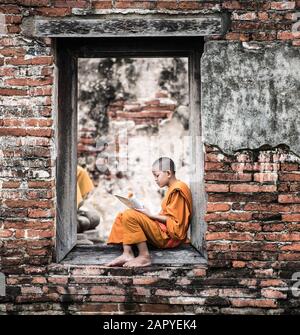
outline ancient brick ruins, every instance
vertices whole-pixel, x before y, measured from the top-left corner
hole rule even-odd
[[[211,314],[300,314],[300,302],[293,288],[299,278],[300,264],[300,136],[299,117],[300,93],[299,54],[300,38],[299,23],[300,1],[236,1],[152,0],[146,1],[98,0],[2,0],[0,6],[0,162],[0,272],[5,275],[6,288],[5,296],[0,296],[0,314],[45,313],[59,314],[94,313],[188,313]],[[57,92],[57,39],[74,37],[85,39],[84,23],[90,17],[103,23],[92,33],[95,39],[105,33],[112,35],[125,27],[118,21],[116,32],[109,31],[104,21],[113,18],[126,22],[132,16],[143,19],[146,14],[164,21],[182,19],[189,15],[202,18],[195,34],[204,37],[204,51],[201,63],[201,115],[204,146],[204,172],[206,207],[202,224],[206,226],[204,247],[208,263],[197,266],[156,265],[145,269],[112,269],[99,265],[73,265],[57,262],[55,255],[56,236],[58,216],[56,203],[60,187],[56,179],[57,105],[61,92]],[[66,35],[51,19],[80,21],[80,29],[70,24]],[[150,25],[152,38],[166,31],[153,21]],[[147,23],[142,23],[139,32],[147,32]],[[129,38],[134,32],[133,28],[128,33]],[[178,23],[178,35],[182,26]],[[193,28],[187,28],[192,35]]]

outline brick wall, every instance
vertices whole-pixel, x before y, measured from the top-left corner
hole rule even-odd
[[[300,257],[299,249],[300,245],[299,221],[300,217],[299,194],[300,181],[299,166],[300,158],[293,159],[287,149],[280,146],[272,149],[257,151],[242,151],[233,156],[223,155],[217,148],[210,148],[206,156],[206,171],[205,176],[208,199],[207,213],[205,218],[208,223],[208,227],[206,236],[209,264],[214,267],[239,269],[249,276],[276,276],[280,277],[283,265],[287,265],[287,261],[299,261]]]
[[[206,146],[205,176],[208,205],[205,218],[208,225],[207,235],[208,269],[192,273],[172,269],[156,270],[142,270],[130,271],[122,269],[107,270],[100,267],[74,267],[52,264],[55,230],[55,148],[53,139],[55,135],[54,74],[54,57],[51,38],[31,39],[22,37],[21,23],[24,17],[35,15],[56,17],[69,16],[91,11],[96,14],[123,9],[151,10],[155,12],[182,12],[199,10],[205,13],[230,12],[231,26],[225,36],[213,37],[220,40],[259,41],[266,44],[274,40],[296,46],[300,46],[300,32],[293,32],[293,26],[297,21],[297,13],[300,9],[300,1],[123,1],[3,0],[0,6],[0,12],[5,19],[6,25],[0,27],[0,134],[1,138],[0,157],[1,162],[0,177],[0,270],[6,274],[7,286],[7,296],[0,299],[0,313],[31,313],[35,311],[58,313],[116,313],[120,312],[131,313],[185,312],[204,313],[300,313],[300,303],[292,294],[292,274],[300,269],[299,196],[300,188],[299,159],[284,146],[239,152],[233,156],[225,155],[212,146]]]

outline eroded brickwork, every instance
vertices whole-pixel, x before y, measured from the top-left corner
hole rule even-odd
[[[206,189],[208,193],[208,204],[206,218],[208,229],[206,237],[209,254],[210,264],[214,266],[241,268],[247,269],[252,276],[259,274],[265,275],[270,274],[278,274],[279,266],[279,261],[299,261],[300,255],[298,251],[300,238],[299,227],[300,211],[299,200],[299,158],[293,155],[288,151],[279,147],[272,150],[250,151],[242,151],[232,156],[224,155],[216,149],[206,154]]]
[[[55,232],[55,147],[56,123],[54,56],[53,41],[49,38],[30,38],[23,36],[21,23],[25,17],[37,15],[48,17],[55,17],[99,15],[131,10],[137,13],[145,11],[173,14],[194,11],[201,13],[229,13],[231,20],[230,27],[225,35],[206,39],[213,39],[233,41],[258,41],[266,45],[273,40],[294,47],[300,46],[300,32],[294,30],[300,8],[300,1],[117,1],[1,0],[0,12],[6,24],[0,26],[0,134],[1,138],[0,157],[1,164],[0,173],[0,270],[6,275],[7,297],[0,297],[0,313],[31,313],[35,311],[57,313],[160,313],[164,312],[225,313],[300,313],[299,299],[292,294],[292,274],[300,270],[300,189],[299,158],[283,146],[250,151],[244,150],[232,156],[226,155],[213,146],[206,146],[205,165],[205,175],[208,204],[205,218],[208,227],[206,237],[208,260],[208,269],[158,269],[130,271],[122,269],[107,270],[100,267],[55,265],[52,260]]]

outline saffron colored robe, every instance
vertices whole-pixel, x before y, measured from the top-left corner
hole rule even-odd
[[[77,208],[79,204],[82,201],[84,196],[91,191],[94,187],[93,183],[86,169],[83,168],[79,166],[77,166]]]
[[[165,196],[162,201],[161,206],[161,210],[159,214],[167,217],[166,223],[151,219],[145,214],[133,209],[128,209],[118,214],[113,224],[110,235],[107,242],[109,244],[117,244],[122,243],[128,245],[135,244],[146,241],[159,248],[173,248],[187,241],[187,233],[192,213],[192,195],[190,189],[184,182],[177,180],[168,189]]]

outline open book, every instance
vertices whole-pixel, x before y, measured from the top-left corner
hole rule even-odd
[[[116,197],[124,204],[128,207],[130,208],[134,208],[139,209],[144,208],[143,204],[136,199],[137,198],[130,197],[128,198],[118,195],[115,194],[114,196]]]

